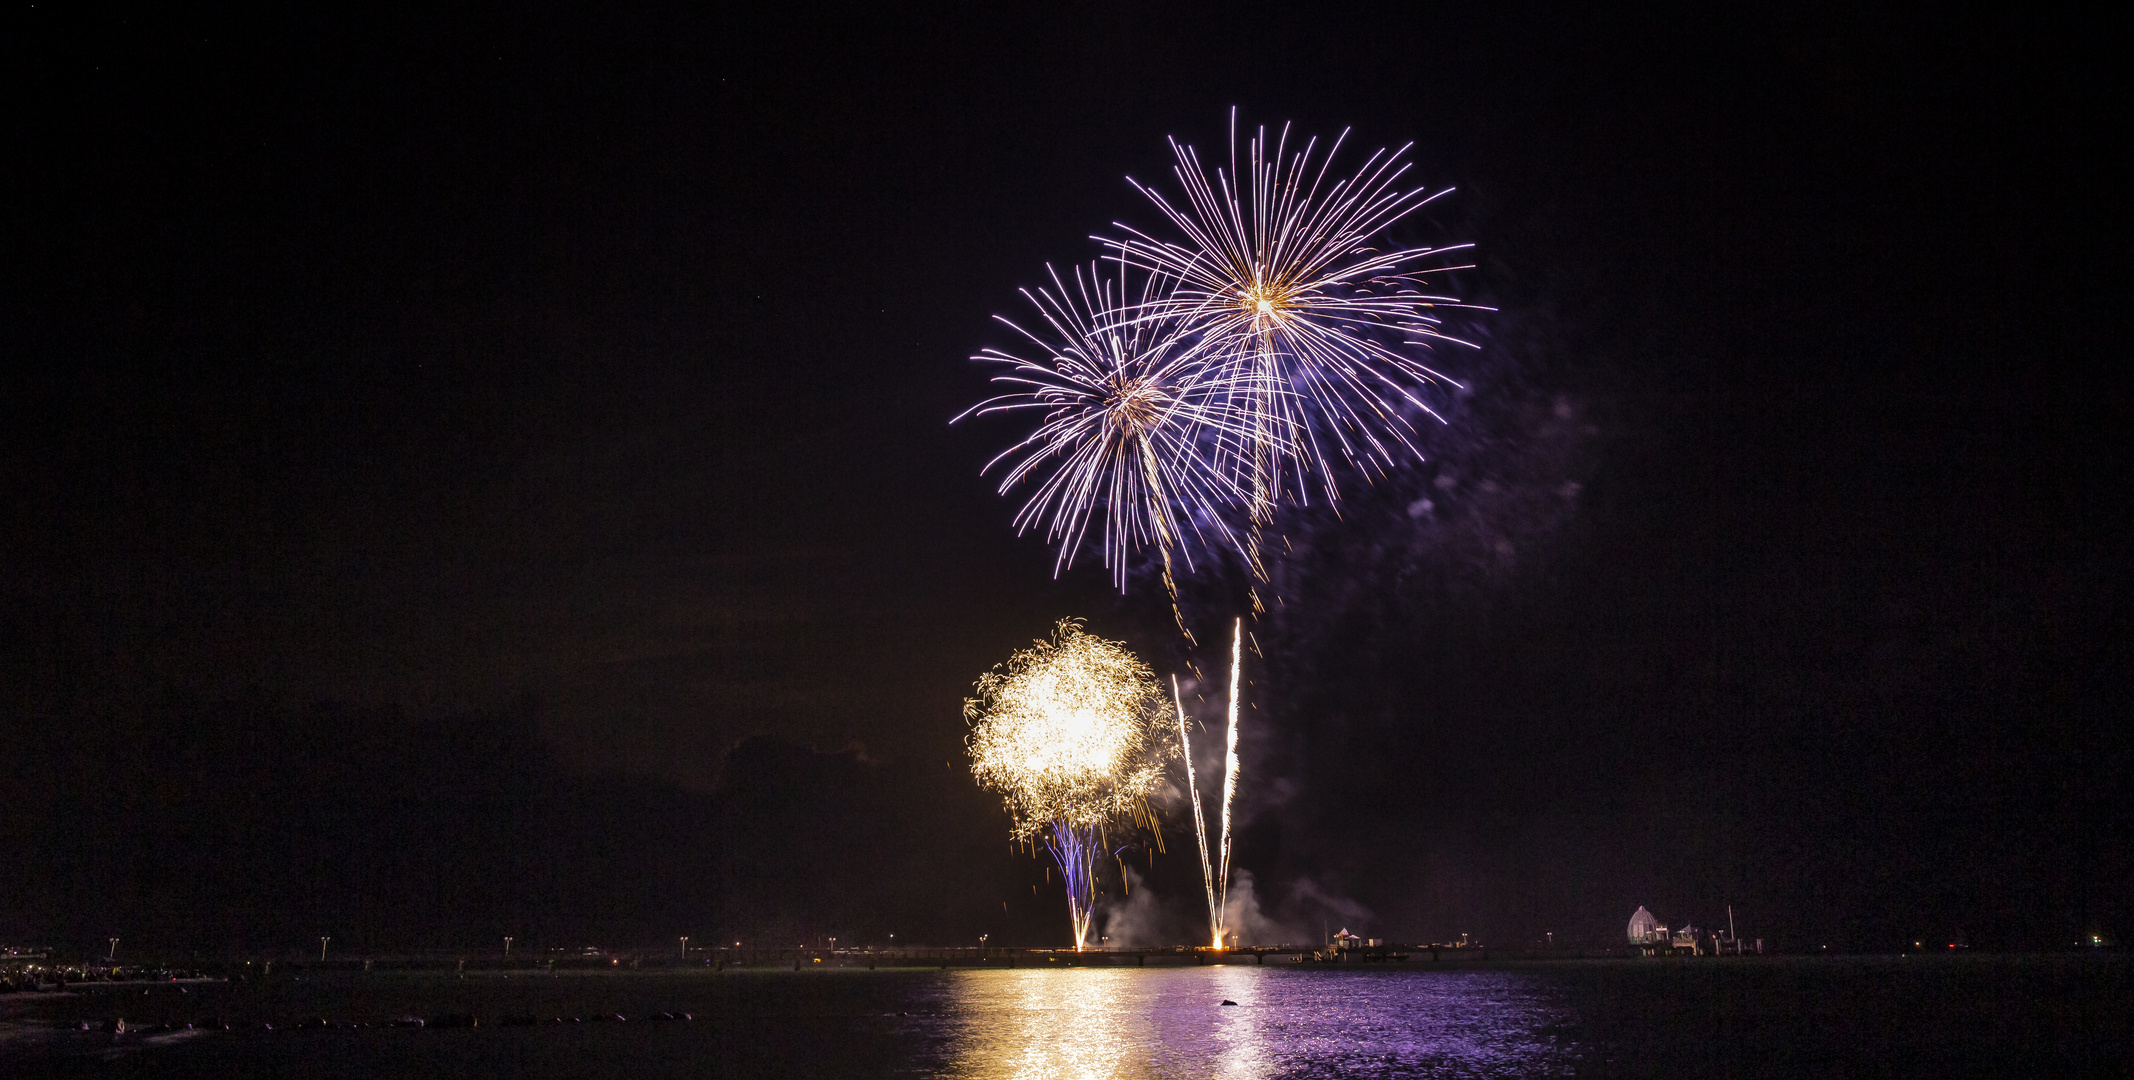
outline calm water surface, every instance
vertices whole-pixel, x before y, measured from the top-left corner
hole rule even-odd
[[[1555,990],[1529,975],[1515,972],[1337,971],[1239,966],[1159,970],[1029,970],[972,972],[946,987],[948,1054],[941,1074],[973,1080],[1034,1080],[1051,1077],[1096,1080],[1156,1077],[1447,1076],[1503,1077],[1572,1075],[1578,1050],[1568,1033],[1575,1018]]]
[[[0,1077],[83,1076],[228,1077],[810,1077],[946,1077],[967,1080],[1176,1078],[1882,1076],[1886,1077],[2134,1076],[2134,980],[2124,959],[1838,960],[1536,963],[1454,968],[1325,969],[1245,966],[1039,970],[766,970],[592,974],[328,974],[242,985],[80,988],[77,992],[0,997]],[[275,1028],[112,1034],[66,1028],[118,1016],[133,1025],[218,1019],[275,1023]],[[400,1029],[380,1024],[399,1016],[480,1016],[474,1030]],[[566,1021],[515,1028],[494,1023],[514,1014]],[[292,1031],[290,1022],[316,1017],[339,1025]],[[691,1012],[690,1022],[649,1020],[656,1012]]]

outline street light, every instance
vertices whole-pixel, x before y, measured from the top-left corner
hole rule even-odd
[[[319,940],[321,941],[321,950],[320,959],[322,963],[326,959],[327,945],[331,937],[321,936]]]
[[[689,936],[680,936],[681,954],[682,958],[686,961],[687,949],[689,940]]]
[[[513,937],[508,935],[503,938],[504,944],[503,956],[508,959],[510,948],[513,941]]]
[[[115,954],[116,946],[120,940],[117,936],[109,939],[110,945],[110,950],[107,956],[107,960],[111,960],[115,959]]]

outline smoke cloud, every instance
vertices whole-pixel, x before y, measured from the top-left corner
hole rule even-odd
[[[1123,874],[1127,889],[1125,897],[1103,899],[1099,906],[1100,932],[1104,945],[1118,947],[1143,947],[1173,945],[1192,938],[1164,907],[1156,892],[1146,886],[1143,876],[1128,866]]]

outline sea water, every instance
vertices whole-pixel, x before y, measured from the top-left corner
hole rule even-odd
[[[710,1077],[1193,1078],[1660,1076],[2126,1076],[2134,1016],[2124,960],[1890,958],[1877,960],[1706,960],[1608,961],[1335,969],[1287,965],[910,970],[747,970],[594,974],[333,973],[241,985],[115,986],[9,997],[0,1004],[0,1075],[234,1077]],[[396,1018],[478,1017],[475,1028],[390,1027]],[[135,1031],[69,1030],[84,1019],[96,1029],[121,1016]],[[229,1030],[182,1027],[207,1018],[248,1025]]]

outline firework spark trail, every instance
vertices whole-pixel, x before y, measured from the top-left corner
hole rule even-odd
[[[1084,948],[1090,933],[1095,903],[1095,865],[1102,852],[1103,842],[1099,828],[1092,826],[1078,826],[1062,821],[1054,821],[1044,833],[1042,842],[1059,868],[1069,903],[1070,922],[1077,952]]]
[[[1227,888],[1229,880],[1232,849],[1232,808],[1240,771],[1238,745],[1241,690],[1241,662],[1242,618],[1234,623],[1231,682],[1229,702],[1221,824],[1220,864],[1218,881],[1221,910],[1227,913]],[[1219,919],[1216,929],[1216,946],[1221,948],[1224,925]]]
[[[1188,782],[1188,793],[1194,816],[1209,910],[1212,948],[1224,948],[1226,933],[1227,894],[1232,848],[1232,807],[1241,770],[1238,747],[1241,692],[1241,662],[1242,618],[1234,623],[1231,676],[1220,825],[1219,862],[1211,860],[1207,829],[1191,753],[1187,721],[1175,675],[1173,681],[1180,744]]]
[[[1212,933],[1219,947],[1222,934],[1222,907],[1217,899],[1214,873],[1212,869],[1206,825],[1193,764],[1187,722],[1175,674],[1172,680],[1177,711],[1180,746],[1188,782],[1188,791],[1193,813]]]
[[[1122,645],[1086,634],[1077,620],[1062,620],[1050,640],[1040,640],[979,679],[964,711],[973,726],[967,745],[980,786],[1000,792],[1011,815],[1013,837],[1025,843],[1044,843],[1062,870],[1077,949],[1086,945],[1094,903],[1094,870],[1107,830],[1129,818],[1136,824],[1153,823],[1144,802],[1159,786],[1172,746],[1166,735],[1159,685],[1148,667]]]

